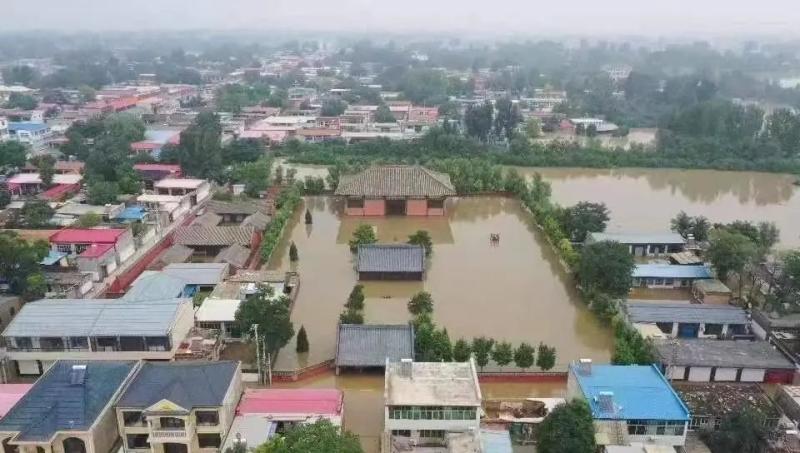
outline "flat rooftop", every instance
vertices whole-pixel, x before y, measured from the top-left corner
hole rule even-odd
[[[655,343],[657,353],[664,362],[679,366],[691,366],[745,368],[766,369],[794,369],[795,365],[780,352],[775,349],[766,341],[736,341],[689,339],[683,340],[679,339],[659,342]]]
[[[384,399],[386,405],[431,406],[480,406],[482,398],[475,367],[473,362],[455,362],[451,363],[439,362],[391,362],[386,365]]]
[[[666,322],[718,324],[748,324],[749,320],[746,312],[742,308],[731,306],[710,304],[662,303],[655,302],[628,300],[627,305],[627,312],[632,323],[651,323]]]

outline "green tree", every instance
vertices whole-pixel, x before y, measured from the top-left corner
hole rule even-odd
[[[29,275],[25,278],[25,285],[21,295],[24,300],[29,301],[37,300],[43,298],[47,290],[47,284],[44,276],[41,272],[37,272]]]
[[[44,241],[28,242],[18,237],[15,232],[0,230],[0,250],[4,251],[0,255],[0,273],[8,283],[11,293],[19,295],[25,295],[29,284],[34,285],[33,291],[37,291],[38,280],[29,280],[30,276],[41,275],[40,261],[48,254],[49,244]]]
[[[301,327],[298,332],[296,340],[296,352],[301,353],[307,353],[309,350],[309,344],[305,328],[301,324]]]
[[[5,105],[5,108],[12,109],[28,110],[32,110],[36,109],[38,105],[38,101],[32,96],[27,94],[17,93],[11,93]]]
[[[522,119],[518,106],[509,99],[507,97],[496,101],[495,108],[496,112],[494,119],[494,125],[495,133],[498,137],[503,136],[510,141],[518,125]]]
[[[293,240],[290,244],[289,251],[289,258],[291,262],[295,262],[299,260],[298,250]]]
[[[80,97],[80,102],[85,103],[95,101],[96,95],[96,90],[90,86],[86,85],[81,85],[78,89]]]
[[[464,120],[466,131],[468,135],[483,142],[487,141],[490,131],[491,133],[494,114],[494,107],[489,101],[482,104],[469,105],[465,111]]]
[[[50,155],[42,155],[32,159],[32,163],[37,167],[42,183],[46,186],[51,186],[55,172],[55,167],[56,159]]]
[[[4,209],[11,201],[11,196],[10,192],[6,189],[4,188],[0,188],[0,209]]]
[[[103,205],[117,202],[117,198],[119,195],[119,187],[117,183],[103,180],[93,180],[88,183],[87,192],[87,200],[90,204],[97,205]]]
[[[756,245],[751,239],[742,234],[728,231],[724,230],[717,230],[712,233],[711,240],[707,253],[707,257],[714,267],[720,279],[725,280],[733,273],[741,275],[744,271],[746,266],[758,252]]]
[[[537,453],[587,453],[595,451],[595,431],[591,411],[587,403],[583,400],[575,399],[564,404],[558,405],[544,420],[539,426],[538,432]]]
[[[360,245],[372,244],[377,242],[377,238],[371,225],[365,224],[360,224],[353,233],[353,237],[349,242],[349,246],[352,253],[356,253]]]
[[[476,363],[482,371],[484,367],[488,364],[495,341],[492,339],[484,337],[479,337],[473,339],[471,348],[475,358]]]
[[[765,451],[768,438],[768,433],[764,416],[753,409],[744,409],[746,410],[735,411],[723,419],[718,430],[701,433],[703,440],[713,453],[726,453],[730,452],[745,453],[759,453]]]
[[[365,296],[363,292],[363,285],[359,284],[356,284],[351,291],[346,302],[345,306],[350,309],[359,311],[364,309]]]
[[[321,116],[332,117],[337,117],[343,114],[347,107],[347,105],[344,101],[336,99],[332,99],[323,101],[320,113]]]
[[[540,137],[542,133],[541,124],[539,120],[535,118],[530,118],[532,119],[527,120],[525,124],[525,133],[528,138],[532,140]]]
[[[537,366],[544,371],[548,371],[554,367],[556,362],[556,351],[555,347],[552,347],[540,342],[538,349]]]
[[[580,284],[585,292],[599,291],[608,294],[613,297],[623,297],[629,292],[632,282],[632,274],[635,264],[627,246],[612,241],[602,241],[584,245],[578,265],[578,273]]]
[[[25,164],[27,151],[24,145],[16,141],[0,141],[0,167],[21,167]]]
[[[76,221],[76,225],[81,228],[91,228],[97,226],[101,224],[103,220],[102,216],[96,213],[90,212],[80,216]]]
[[[291,428],[283,435],[274,437],[264,444],[255,448],[253,453],[315,453],[319,452],[332,453],[363,453],[358,437],[354,434],[342,430],[327,420],[322,419],[310,424],[298,424]]]
[[[407,305],[409,311],[412,315],[431,314],[433,313],[433,300],[431,294],[423,291],[415,294],[409,301]]]
[[[242,332],[248,332],[254,324],[258,326],[258,335],[263,341],[267,352],[271,354],[276,352],[288,343],[294,335],[294,328],[290,319],[289,300],[286,296],[274,297],[274,289],[270,286],[260,285],[256,293],[241,303],[235,315],[236,320]]]
[[[458,339],[453,347],[453,360],[457,362],[464,362],[468,361],[471,355],[471,347],[469,343],[463,339]]]
[[[528,192],[528,186],[524,177],[517,171],[513,169],[510,169],[505,172],[503,183],[503,190],[511,194],[519,196],[527,196]]]
[[[347,309],[340,314],[339,321],[342,324],[364,324],[364,317],[362,312],[352,309]]]
[[[389,107],[385,104],[381,104],[375,112],[374,117],[375,122],[380,123],[395,123],[396,119],[392,113]]]
[[[17,228],[40,228],[50,226],[49,222],[55,213],[48,203],[41,200],[34,200],[26,202],[16,215],[13,222]]]
[[[491,355],[492,359],[496,364],[502,368],[512,362],[513,358],[514,352],[513,346],[508,342],[500,342],[495,345]]]
[[[222,128],[218,116],[211,112],[202,112],[195,117],[193,123],[180,134],[180,143],[176,146],[165,147],[162,151],[161,160],[167,162],[179,163],[186,174],[203,178],[214,178],[219,174],[222,167],[222,153],[221,144]]]
[[[535,348],[526,343],[522,342],[515,350],[513,359],[516,366],[521,369],[526,370],[534,365],[535,361]]]
[[[418,245],[422,246],[425,250],[426,256],[430,256],[433,251],[433,242],[429,233],[425,230],[417,230],[414,234],[410,235],[408,239],[408,244]]]
[[[263,141],[254,139],[238,139],[232,141],[223,148],[222,153],[223,162],[227,164],[232,164],[242,162],[254,162],[265,156],[266,152],[266,148]]]
[[[245,184],[245,192],[249,197],[257,198],[263,191],[267,189],[270,183],[271,167],[272,161],[265,157],[263,157],[254,162],[242,162],[233,165],[230,172],[230,178],[231,182]]]
[[[607,221],[609,220],[609,211],[604,203],[593,203],[584,201],[570,207],[563,209],[560,214],[560,219],[563,229],[572,241],[580,242],[584,241],[588,233],[593,232],[601,232],[605,230]]]
[[[308,209],[305,212],[305,223],[306,225],[310,225],[314,222],[313,221],[312,215]]]
[[[788,109],[777,109],[772,114],[767,117],[767,124],[766,126],[767,136],[778,144],[783,155],[787,157],[796,156],[800,150],[800,116]]]
[[[707,218],[702,216],[692,217],[687,214],[683,211],[680,211],[670,222],[671,230],[679,234],[684,238],[688,238],[690,234],[698,241],[704,241],[708,239],[711,226]]]
[[[452,361],[452,346],[446,329],[438,329],[427,312],[415,317],[413,322],[415,330],[415,356],[418,361],[431,362]]]
[[[2,69],[2,74],[5,84],[10,85],[20,85],[29,87],[39,79],[41,75],[38,70],[31,66],[27,65],[17,65],[15,66],[9,66]]]

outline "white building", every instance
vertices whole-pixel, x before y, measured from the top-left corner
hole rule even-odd
[[[154,189],[158,195],[183,196],[188,195],[192,206],[202,203],[211,197],[211,187],[209,182],[201,179],[179,178],[164,178],[154,183]]]
[[[414,362],[410,359],[404,359],[399,362],[387,362],[385,372],[385,387],[384,391],[385,411],[383,446],[385,451],[392,451],[394,445],[403,443],[419,446],[442,446],[446,444],[448,435],[453,433],[478,432],[480,428],[480,416],[482,397],[474,361],[449,363],[435,362]]]

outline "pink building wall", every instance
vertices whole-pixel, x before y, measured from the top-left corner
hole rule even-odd
[[[441,216],[445,215],[445,210],[442,208],[431,208],[427,210],[427,215],[430,216]]]
[[[364,204],[363,215],[368,216],[384,216],[386,213],[385,205],[385,201],[381,199],[365,199]]]
[[[423,199],[409,199],[406,203],[406,216],[424,216],[428,215],[427,200]]]

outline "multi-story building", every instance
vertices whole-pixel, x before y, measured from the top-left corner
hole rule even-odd
[[[127,452],[180,453],[210,453],[220,451],[234,418],[235,410],[242,392],[241,368],[239,362],[222,361],[218,362],[198,362],[144,363],[139,371],[126,387],[115,406],[117,423],[123,442],[123,449]]]
[[[191,299],[172,298],[163,300],[142,301],[122,299],[45,299],[25,304],[1,335],[7,346],[7,356],[18,375],[38,375],[43,373],[57,360],[63,359],[76,360],[171,360],[193,327],[194,319]]]
[[[677,447],[682,447],[685,443],[690,416],[689,410],[656,366],[639,366],[593,365],[590,359],[581,359],[579,363],[570,365],[568,373],[567,396],[570,399],[578,398],[586,401],[590,407],[594,421],[597,443],[602,446],[609,445],[624,445],[653,444]]]
[[[118,436],[113,403],[135,371],[137,364],[131,361],[112,361],[80,362],[60,361],[55,364],[40,378],[20,401],[10,409],[0,421],[0,436],[4,451],[23,453],[109,453],[117,442]]]
[[[180,196],[184,196],[188,195],[190,197],[191,205],[194,206],[207,200],[211,194],[211,187],[208,181],[200,179],[178,178],[171,178],[167,177],[154,183],[154,188],[158,195]]]
[[[384,451],[392,451],[395,445],[402,444],[421,446],[442,446],[446,444],[448,435],[455,433],[478,432],[480,428],[480,411],[482,398],[474,361],[449,363],[435,362],[414,362],[410,359],[403,359],[399,362],[386,362],[384,395],[385,405],[385,430],[383,439]]]

